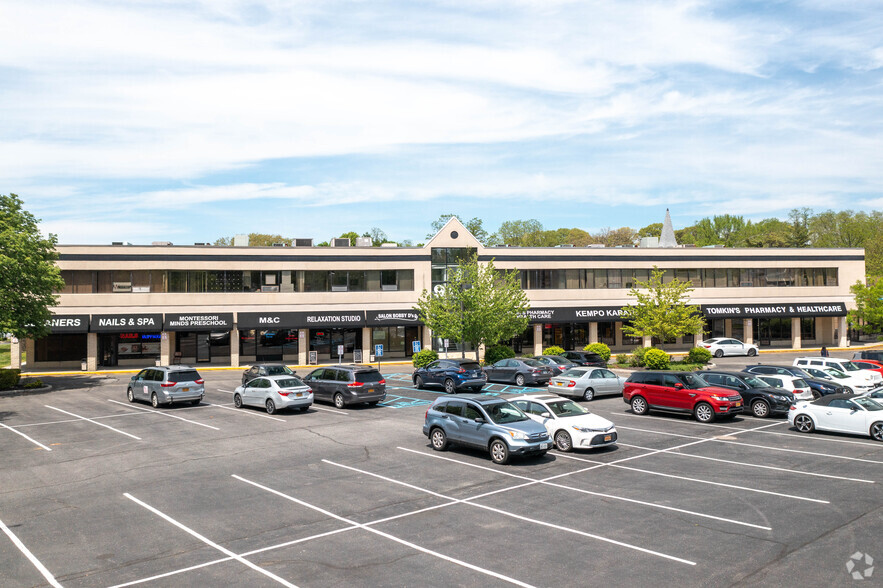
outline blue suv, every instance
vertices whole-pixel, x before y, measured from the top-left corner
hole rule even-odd
[[[487,382],[487,376],[477,361],[470,359],[440,359],[426,366],[417,369],[412,375],[413,383],[419,390],[427,386],[442,386],[447,394],[452,394],[465,389],[475,392],[479,392]]]
[[[511,455],[530,455],[543,456],[551,447],[551,440],[544,426],[530,418],[512,403],[498,397],[478,395],[465,395],[454,398],[445,396],[437,399],[426,413],[423,432],[429,439],[434,450],[444,451],[451,442],[488,450],[491,458],[496,464],[507,464]]]

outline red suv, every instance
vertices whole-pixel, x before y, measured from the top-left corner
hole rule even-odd
[[[647,371],[633,373],[625,383],[623,391],[624,402],[631,405],[633,413],[639,415],[646,414],[650,409],[693,414],[696,420],[705,423],[711,422],[718,416],[733,416],[742,412],[743,402],[742,396],[730,389],[711,386],[696,373],[686,372],[659,372]]]

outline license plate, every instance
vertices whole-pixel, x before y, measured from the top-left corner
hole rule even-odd
[[[736,402],[735,405],[737,407],[741,407],[742,405],[742,403],[740,402]]]
[[[303,393],[302,392],[298,392],[297,394],[296,392],[296,397],[298,397],[299,398],[303,396]]]
[[[372,393],[376,390],[374,388],[370,388],[368,389],[367,390],[368,393]]]
[[[604,440],[606,442],[612,441],[612,435],[605,435]]]
[[[555,386],[562,386],[564,385],[563,382],[554,382]]]
[[[549,449],[551,444],[548,442],[540,444],[540,449],[543,450]]]
[[[184,392],[188,392],[189,391],[189,387],[184,387],[186,388],[182,388],[183,393]]]

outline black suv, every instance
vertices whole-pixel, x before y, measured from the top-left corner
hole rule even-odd
[[[704,371],[700,374],[704,380],[713,385],[726,388],[730,388],[739,392],[743,399],[746,408],[750,408],[752,414],[757,417],[764,418],[774,415],[787,414],[795,400],[792,392],[770,386],[765,382],[750,374],[744,373],[721,371]]]
[[[831,394],[852,392],[851,388],[839,386],[830,381],[814,378],[802,368],[795,366],[787,366],[758,364],[748,366],[742,371],[748,373],[756,375],[784,375],[798,377],[804,380],[811,389],[813,396],[817,398]]]
[[[571,361],[580,366],[607,367],[607,363],[601,356],[596,353],[584,351],[565,351],[561,356]]]
[[[375,405],[386,398],[386,381],[376,368],[362,365],[337,365],[328,367],[321,367],[310,372],[303,380],[313,391],[315,400],[331,400],[336,408],[341,409],[351,404],[366,404]]]
[[[422,389],[427,386],[438,386],[443,387],[446,393],[451,394],[464,390],[468,390],[476,393],[480,392],[487,381],[487,376],[477,361],[470,359],[441,359],[415,370],[412,375],[412,381],[417,388]]]

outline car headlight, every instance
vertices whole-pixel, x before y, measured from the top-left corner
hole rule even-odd
[[[520,440],[526,440],[530,437],[527,434],[519,431],[514,431],[510,430],[509,433],[512,438]]]
[[[721,396],[713,394],[711,396],[712,399],[720,401],[727,401],[730,399],[726,396]]]
[[[775,399],[781,401],[787,401],[788,399],[787,397],[780,395],[774,394],[770,395]]]

